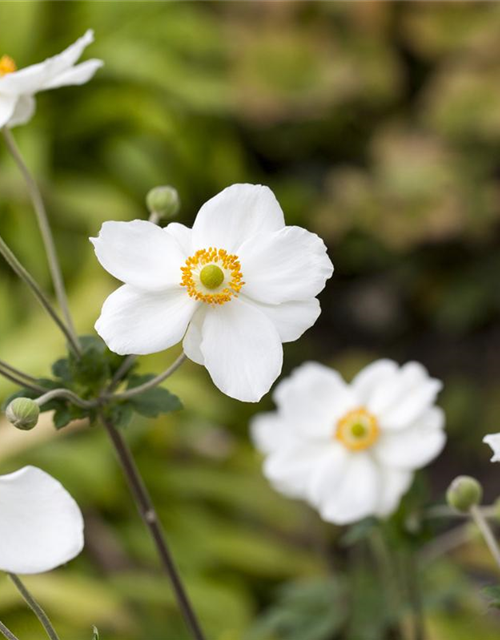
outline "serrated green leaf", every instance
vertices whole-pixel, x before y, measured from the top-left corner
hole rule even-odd
[[[143,416],[154,418],[162,414],[168,413],[182,409],[183,406],[179,398],[163,387],[157,386],[129,399],[129,401],[135,411]],[[147,382],[156,376],[150,374],[139,376],[130,376],[128,383],[128,388],[131,389]]]

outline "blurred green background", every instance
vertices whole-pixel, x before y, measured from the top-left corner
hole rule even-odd
[[[39,94],[36,118],[13,132],[46,197],[79,333],[91,333],[101,305],[117,284],[98,266],[87,238],[98,233],[102,221],[145,218],[144,196],[153,185],[172,184],[179,190],[183,205],[181,221],[191,226],[200,204],[233,182],[265,183],[275,191],[290,224],[299,224],[323,236],[337,271],[321,297],[323,313],[317,325],[298,342],[285,347],[285,373],[307,358],[332,364],[349,377],[373,358],[418,359],[446,384],[440,400],[448,417],[449,444],[441,457],[417,480],[416,500],[440,501],[449,482],[460,472],[481,477],[489,500],[496,498],[499,474],[481,437],[500,430],[499,290],[500,252],[500,3],[473,2],[0,2],[0,7],[1,48],[23,67],[60,51],[91,27],[97,39],[84,56],[103,58],[105,66],[90,84]],[[188,363],[174,378],[170,388],[182,397],[187,411],[155,421],[135,421],[126,431],[155,499],[186,582],[211,640],[375,640],[393,637],[390,618],[359,530],[349,536],[321,523],[314,513],[273,493],[260,474],[260,461],[249,442],[246,423],[257,407],[231,401],[214,388],[203,368]],[[48,424],[22,434],[0,423],[0,473],[7,473],[26,463],[39,465],[62,480],[83,508],[87,523],[87,546],[82,556],[65,568],[26,580],[52,615],[63,640],[90,640],[92,623],[100,627],[102,640],[186,640],[184,628],[103,433],[78,426],[56,434]],[[500,619],[489,609],[480,587],[496,582],[493,566],[481,542],[471,541],[447,556],[427,547],[421,578],[430,640],[498,638]],[[6,266],[0,263],[0,357],[36,375],[46,375],[51,362],[63,353],[63,340]],[[51,282],[24,183],[0,144],[0,228],[7,241],[48,290]],[[44,637],[6,578],[0,578],[0,617],[24,640]],[[163,369],[176,352],[144,359],[144,370]],[[0,380],[0,396],[5,397],[13,387]],[[273,406],[267,397],[258,409]]]

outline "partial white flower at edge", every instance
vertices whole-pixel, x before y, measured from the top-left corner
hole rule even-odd
[[[425,466],[441,452],[446,440],[443,411],[434,405],[435,399],[442,386],[440,381],[430,378],[424,367],[414,361],[400,367],[391,360],[379,360],[366,367],[348,385],[336,371],[315,362],[304,363],[277,386],[273,394],[278,411],[257,415],[253,420],[251,427],[254,442],[265,456],[264,473],[276,490],[288,496],[305,500],[318,510],[324,520],[339,525],[349,524],[369,516],[386,517],[396,510],[402,497],[410,486],[415,470]]]
[[[6,55],[0,57],[0,128],[6,126],[10,128],[28,122],[34,114],[36,106],[34,95],[38,92],[69,85],[80,85],[88,82],[103,64],[102,60],[92,59],[75,66],[83,51],[94,39],[92,30],[88,30],[82,37],[60,54],[47,59],[43,62],[17,70],[14,60]]]
[[[322,240],[316,235],[296,226],[286,226],[282,210],[272,191],[264,186],[237,184],[227,188],[202,206],[191,229],[179,223],[171,223],[163,229],[148,221],[104,222],[98,238],[92,238],[97,258],[105,269],[124,284],[105,301],[96,329],[111,350],[122,355],[132,354],[141,355],[162,351],[182,341],[185,353],[192,360],[206,367],[215,385],[229,396],[243,401],[256,402],[266,393],[281,372],[283,356],[282,343],[296,340],[317,321],[321,306],[316,298],[334,270]]]
[[[490,446],[493,452],[493,455],[491,459],[492,462],[500,462],[500,433],[492,434],[488,435],[483,438],[483,442]]]
[[[32,574],[46,572],[74,558],[81,552],[84,543],[83,532],[83,519],[79,507],[71,496],[58,481],[39,468],[27,466],[11,474],[0,476],[0,570],[18,574]]]

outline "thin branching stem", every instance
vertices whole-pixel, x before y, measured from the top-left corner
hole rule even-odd
[[[180,609],[187,626],[195,640],[206,640],[203,632],[174,561],[168,545],[155,508],[151,498],[137,467],[131,452],[126,442],[111,420],[101,415],[100,419],[113,445],[140,515],[150,534],[159,555],[162,565],[170,580]]]
[[[48,391],[34,401],[40,406],[52,400],[61,398],[65,399],[82,408],[90,409],[99,406],[100,402],[99,400],[85,400],[79,397],[77,394],[70,390],[63,388],[59,388]]]
[[[24,161],[11,132],[8,128],[4,127],[2,131],[7,147],[25,180],[30,197],[34,208],[47,256],[50,271],[55,291],[68,331],[72,337],[71,343],[78,343],[78,339],[74,327],[70,312],[62,275],[48,218],[42,196],[37,184]]]
[[[163,372],[154,378],[139,386],[127,390],[121,393],[110,396],[115,400],[126,400],[142,393],[156,387],[173,374],[183,363],[187,358],[183,352],[174,362],[174,363]]]
[[[28,590],[24,584],[16,574],[10,573],[8,575],[26,602],[40,622],[50,640],[59,640],[59,636],[57,634],[50,621],[50,620],[45,612]]]
[[[18,378],[22,378],[29,382],[37,383],[37,379],[34,377],[16,368],[4,361],[0,359],[0,367],[18,377]]]
[[[493,533],[484,515],[478,507],[477,505],[473,505],[470,510],[470,514],[480,531],[498,567],[500,568],[500,549]]]
[[[0,633],[8,640],[19,640],[1,621],[0,624]]]
[[[75,353],[80,353],[80,348],[78,343],[54,309],[49,299],[35,280],[31,275],[24,267],[10,249],[0,235],[0,253],[12,269],[30,288],[40,303],[51,317],[66,337],[70,345]]]
[[[5,369],[0,365],[0,375],[11,382],[21,387],[27,388],[37,393],[44,393],[48,390],[37,384],[28,382],[25,380],[11,373],[9,370]]]

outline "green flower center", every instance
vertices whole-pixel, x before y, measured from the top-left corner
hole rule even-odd
[[[351,426],[351,435],[355,438],[361,438],[365,437],[367,430],[365,425],[359,422],[355,423]]]
[[[207,289],[212,290],[216,289],[223,283],[224,279],[224,273],[220,267],[214,264],[204,266],[200,273],[200,278],[201,282]]]

